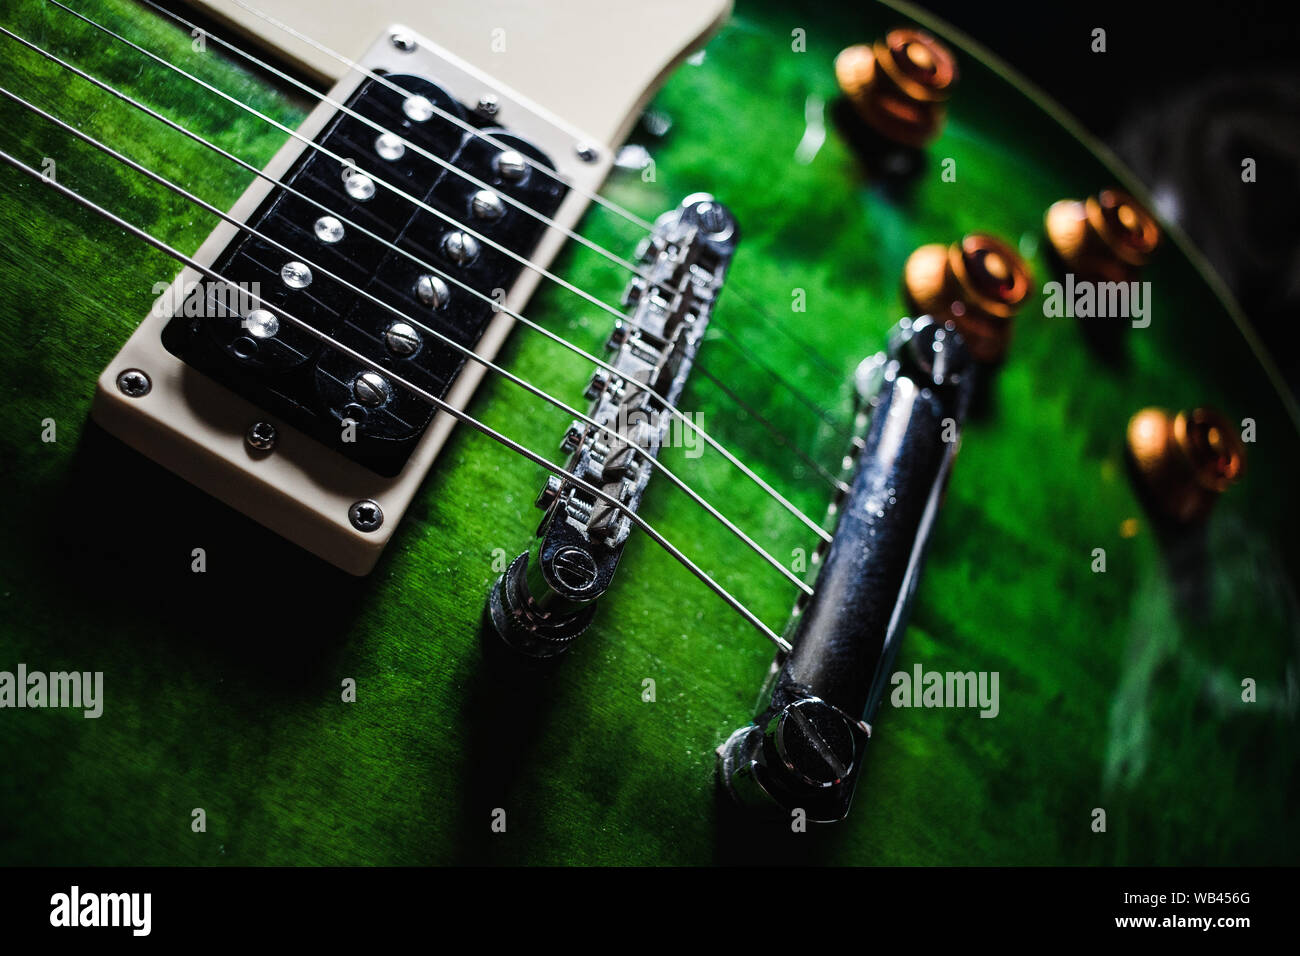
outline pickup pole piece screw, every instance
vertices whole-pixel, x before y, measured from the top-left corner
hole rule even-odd
[[[314,226],[315,234],[320,241],[327,244],[334,244],[340,241],[344,236],[344,228],[341,222],[335,217],[328,215],[323,215],[316,220]]]
[[[408,357],[416,352],[421,344],[421,340],[415,329],[407,323],[398,321],[391,324],[385,332],[385,342],[390,351],[399,356]]]
[[[431,274],[422,274],[417,278],[416,289],[417,297],[423,305],[435,309],[440,308],[446,304],[450,296],[450,290],[446,283],[439,277]]]
[[[500,219],[505,211],[504,205],[501,199],[496,193],[489,190],[478,190],[471,199],[471,214],[478,219],[493,222]]]
[[[494,169],[503,180],[516,183],[520,182],[527,173],[527,163],[522,154],[515,150],[506,150],[499,153],[493,160]]]
[[[281,270],[281,279],[286,286],[293,289],[303,289],[310,285],[313,277],[310,268],[301,262],[295,260],[285,263]]]
[[[142,371],[138,369],[128,369],[119,374],[117,378],[117,386],[122,393],[133,398],[143,397],[151,391],[152,385],[150,378]]]
[[[427,122],[434,114],[434,108],[432,102],[422,95],[413,95],[404,100],[402,108],[405,115],[414,122]]]
[[[387,402],[391,396],[391,387],[384,377],[373,371],[367,371],[357,376],[353,383],[353,392],[359,404],[367,408],[375,408],[381,406]]]
[[[354,503],[349,510],[349,519],[351,523],[357,530],[368,533],[376,530],[383,524],[383,512],[377,503],[370,499],[364,499]]]
[[[395,161],[401,158],[405,152],[405,144],[401,138],[389,132],[379,134],[375,141],[375,151],[382,158],[389,161]]]
[[[479,250],[479,245],[476,239],[464,231],[454,230],[444,236],[441,243],[442,252],[449,259],[458,265],[465,265],[471,262],[477,257]]]

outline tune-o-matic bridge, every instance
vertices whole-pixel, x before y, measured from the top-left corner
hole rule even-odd
[[[569,454],[567,473],[606,494],[617,505],[557,476],[551,476],[537,500],[546,513],[531,551],[521,554],[495,584],[488,601],[491,620],[506,642],[526,654],[545,658],[561,652],[590,622],[597,598],[609,587],[632,525],[627,512],[637,510],[654,467],[650,464],[675,430],[690,427],[676,407],[705,332],[738,238],[734,217],[710,196],[697,193],[660,218],[639,251],[639,273],[626,290],[627,318],[618,321],[608,343],[609,358],[594,374],[585,395],[593,402],[586,420],[575,420],[564,436],[561,449]]]
[[[231,307],[231,289],[201,283],[162,333],[169,351],[238,393],[382,476],[399,472],[435,414],[431,404],[259,307],[271,302],[439,398],[446,395],[468,358],[439,335],[473,350],[546,228],[540,216],[552,216],[565,196],[566,186],[529,165],[553,166],[540,150],[500,127],[485,130],[504,150],[464,125],[475,117],[439,86],[419,76],[397,74],[364,81],[283,178],[212,267],[242,291],[243,307]]]

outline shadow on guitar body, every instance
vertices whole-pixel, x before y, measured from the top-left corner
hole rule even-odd
[[[926,153],[918,148],[898,144],[884,137],[861,119],[849,101],[842,95],[832,102],[830,110],[834,125],[861,161],[872,184],[880,187],[889,198],[898,201],[909,197],[917,180],[926,167]]]
[[[1174,593],[1177,614],[1186,622],[1193,625],[1207,615],[1210,607],[1212,570],[1208,539],[1208,521],[1203,519],[1184,524],[1162,516],[1157,503],[1143,484],[1130,455],[1125,455],[1127,473],[1147,516],[1158,544]]]
[[[554,670],[565,665],[566,659],[534,661],[522,658],[507,647],[491,625],[485,606],[478,630],[479,658],[471,664],[472,672],[458,723],[462,736],[462,754],[459,819],[453,829],[458,836],[451,865],[477,865],[515,862],[500,852],[510,846],[497,838],[493,828],[498,809],[507,811],[509,828],[526,828],[539,822],[528,817],[544,816],[549,808],[536,806],[535,801],[513,799],[515,780],[528,762],[555,699]]]
[[[48,581],[68,581],[71,569],[85,569],[76,576],[75,598],[93,618],[126,627],[133,642],[111,649],[126,665],[164,655],[171,665],[237,676],[256,690],[263,685],[316,697],[322,681],[336,687],[337,661],[367,582],[334,568],[183,481],[88,421],[61,488],[51,490],[59,506],[39,558],[51,565]],[[71,642],[76,637],[49,634],[51,642]]]

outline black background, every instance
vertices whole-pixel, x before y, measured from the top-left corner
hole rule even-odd
[[[1151,3],[1140,0],[1100,0],[1088,3],[961,2],[957,0],[924,0],[920,5],[973,37],[1054,98],[1116,152],[1149,188],[1175,198],[1173,206],[1159,210],[1182,227],[1225,279],[1261,335],[1294,392],[1300,391],[1300,362],[1291,332],[1300,313],[1300,7],[1288,2]],[[1243,186],[1240,171],[1242,157],[1257,159],[1257,182]],[[1106,29],[1106,53],[1092,52],[1092,31]]]

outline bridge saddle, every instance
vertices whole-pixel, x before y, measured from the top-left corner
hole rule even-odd
[[[520,555],[493,588],[489,604],[493,620],[505,641],[526,654],[545,658],[561,652],[589,623],[598,597],[609,587],[632,525],[628,513],[638,509],[660,450],[695,426],[687,414],[676,409],[706,330],[739,237],[736,222],[728,210],[707,194],[694,194],[660,218],[637,252],[638,272],[625,291],[626,317],[616,322],[607,344],[607,360],[594,374],[585,393],[591,404],[587,419],[572,422],[560,446],[569,456],[566,472],[618,502],[618,506],[558,476],[551,476],[536,502],[546,512],[532,550]]]

